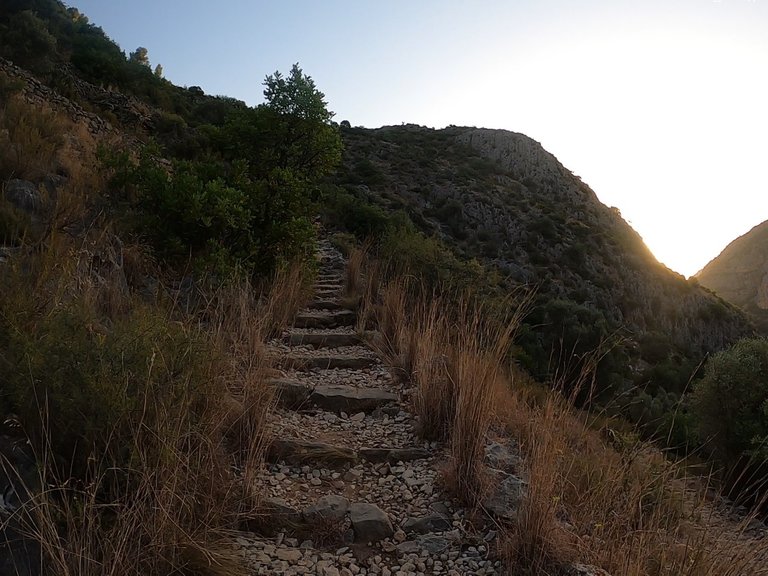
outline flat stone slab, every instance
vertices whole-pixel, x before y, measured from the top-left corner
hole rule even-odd
[[[239,528],[243,531],[255,533],[267,536],[273,535],[281,531],[285,531],[287,527],[297,528],[302,526],[305,522],[301,511],[293,508],[280,498],[265,498],[261,503],[255,515],[243,518],[240,522]]]
[[[310,311],[300,312],[294,319],[294,326],[298,328],[332,328],[340,326],[351,326],[355,324],[356,319],[356,315],[354,311],[344,310],[321,312],[314,312]]]
[[[275,395],[278,406],[292,410],[297,410],[307,405],[310,396],[312,392],[312,387],[304,383],[288,379],[273,379],[268,382],[275,390]]]
[[[368,368],[378,363],[378,359],[374,357],[362,356],[338,356],[330,355],[317,356],[287,355],[281,359],[281,365],[287,368],[300,370],[325,369],[343,369],[358,370]]]
[[[317,291],[321,291],[325,290],[330,291],[330,290],[339,291],[343,289],[344,285],[340,282],[319,282],[314,285],[314,289]]]
[[[359,345],[361,341],[359,335],[352,333],[337,333],[330,332],[326,333],[292,333],[285,336],[284,341],[291,346],[310,345],[316,347],[322,347],[335,348],[345,346],[354,346]]]
[[[359,450],[359,457],[373,463],[380,463],[387,462],[391,463],[404,462],[428,458],[430,455],[429,451],[421,448],[364,448]]]
[[[344,412],[348,414],[363,412],[370,412],[386,404],[397,402],[397,395],[385,390],[374,388],[358,388],[336,385],[316,386],[310,396],[309,401],[319,407],[332,412],[339,413]]]
[[[268,448],[266,457],[268,461],[273,462],[283,461],[292,465],[301,465],[320,462],[336,466],[357,462],[357,454],[353,449],[317,442],[312,442],[295,439],[274,439]]]
[[[437,532],[444,532],[452,530],[453,526],[450,519],[440,515],[435,514],[419,518],[409,518],[402,526],[403,530],[407,533],[427,534]]]
[[[320,299],[311,302],[307,305],[308,309],[313,310],[343,311],[346,310],[343,305],[339,302],[335,300]]]

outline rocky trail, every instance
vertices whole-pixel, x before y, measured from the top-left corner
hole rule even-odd
[[[446,446],[419,440],[415,431],[415,419],[407,406],[405,385],[395,381],[378,356],[355,329],[356,313],[343,307],[345,261],[327,241],[320,248],[321,271],[315,289],[315,300],[296,316],[294,324],[281,339],[269,342],[282,376],[272,381],[278,400],[270,422],[274,438],[267,453],[268,464],[257,482],[266,487],[264,498],[265,511],[254,530],[237,536],[237,544],[256,574],[314,574],[320,576],[347,576],[359,574],[418,575],[499,574],[502,566],[492,555],[496,533],[491,524],[472,518],[442,493],[438,480],[440,464],[447,460]]]

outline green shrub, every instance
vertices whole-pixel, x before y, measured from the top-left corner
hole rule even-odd
[[[230,165],[200,162],[176,162],[171,172],[146,152],[136,164],[123,154],[105,158],[106,165],[112,170],[112,185],[132,205],[134,212],[133,227],[150,240],[157,253],[170,263],[186,264],[191,256],[194,263],[224,277],[240,271],[253,275],[267,275],[279,265],[305,255],[311,251],[314,239],[314,230],[304,210],[299,209],[301,190],[297,191],[289,178],[283,178],[283,185],[277,194],[263,181],[253,181],[247,172],[248,163],[239,160]]]
[[[15,413],[36,450],[42,455],[48,447],[59,459],[61,473],[84,477],[91,458],[111,452],[110,462],[130,466],[133,433],[137,425],[157,422],[166,409],[187,406],[191,413],[202,417],[204,390],[215,372],[211,368],[212,351],[182,327],[156,311],[138,307],[106,329],[86,306],[73,304],[57,309],[42,317],[33,312],[28,315],[11,306],[3,308],[0,323],[5,338],[0,340],[0,371],[3,375],[1,404],[4,414]]]
[[[699,437],[718,460],[730,469],[746,457],[758,463],[768,461],[768,339],[743,339],[729,349],[713,356],[706,366],[704,378],[695,386],[692,398],[692,412]]]

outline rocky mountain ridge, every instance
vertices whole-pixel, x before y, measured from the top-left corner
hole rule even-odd
[[[617,209],[603,205],[592,190],[539,144],[525,135],[503,130],[451,127],[439,131],[407,124],[374,129],[351,128],[342,130],[346,146],[342,184],[348,191],[388,210],[404,210],[425,233],[436,235],[465,257],[479,259],[515,283],[538,287],[540,298],[531,323],[553,329],[550,341],[537,336],[542,349],[558,341],[557,331],[571,347],[578,341],[595,343],[607,334],[618,329],[628,339],[627,354],[640,360],[647,353],[639,343],[651,339],[669,344],[668,359],[678,354],[701,358],[752,332],[752,325],[738,309],[659,263]],[[574,324],[601,325],[601,335],[588,329],[573,331]]]
[[[722,252],[695,275],[700,283],[754,316],[763,329],[768,329],[768,221],[765,221],[730,243]]]

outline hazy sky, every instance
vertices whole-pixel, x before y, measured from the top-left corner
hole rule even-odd
[[[731,241],[768,217],[768,0],[273,0],[69,0],[127,51],[147,46],[152,64],[161,63],[167,78],[180,85],[199,85],[208,93],[229,95],[253,104],[260,103],[264,76],[298,62],[325,94],[338,119],[369,127],[406,122],[438,127],[454,124],[514,130],[534,138],[592,187],[605,204],[617,206],[662,262],[687,276],[696,272]]]

